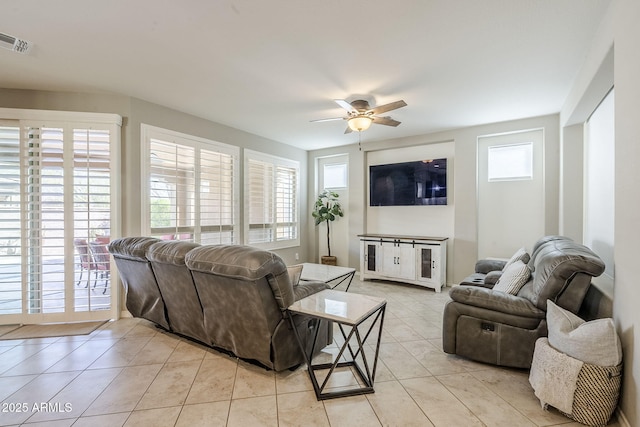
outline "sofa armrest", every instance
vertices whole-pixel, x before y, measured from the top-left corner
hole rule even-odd
[[[502,275],[502,270],[495,270],[497,271],[492,271],[486,274],[484,280],[484,287],[489,288],[493,288],[494,284],[495,285]]]
[[[475,273],[481,273],[486,274],[492,271],[501,271],[505,266],[507,261],[503,260],[493,259],[483,259],[477,261],[475,265]]]
[[[545,319],[546,313],[533,305],[531,302],[524,298],[498,291],[481,287],[469,286],[456,286],[451,289],[449,294],[452,300],[464,304],[477,307],[522,317]]]

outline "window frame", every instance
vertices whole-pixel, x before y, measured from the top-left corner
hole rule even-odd
[[[244,224],[243,229],[244,233],[244,244],[268,250],[272,250],[300,246],[300,236],[301,232],[300,215],[300,183],[301,177],[300,162],[296,160],[280,157],[248,149],[244,149]],[[254,242],[250,240],[250,230],[251,226],[250,217],[251,196],[250,185],[250,166],[249,164],[251,160],[259,161],[270,164],[274,166],[274,170],[280,167],[295,169],[295,187],[294,191],[295,197],[294,205],[295,213],[295,217],[293,223],[296,228],[296,237],[292,239],[277,240],[277,185],[276,183],[277,175],[275,172],[273,177],[274,183],[272,190],[273,200],[270,201],[273,207],[272,215],[276,219],[272,224],[274,238],[267,242]]]
[[[143,233],[151,234],[150,197],[151,150],[150,145],[152,139],[156,139],[164,142],[173,143],[192,148],[198,153],[202,150],[205,150],[231,156],[233,164],[232,183],[232,194],[233,224],[229,224],[232,231],[233,244],[237,244],[241,241],[240,230],[239,195],[239,163],[240,151],[239,147],[200,137],[141,123],[141,163],[142,167],[141,184],[141,229]],[[201,230],[200,217],[200,204],[199,191],[201,166],[196,153],[197,164],[194,180],[196,184],[194,192],[197,198],[198,204],[195,208],[195,214],[193,227],[194,233],[190,239],[200,242],[196,237],[197,233],[195,230]],[[180,226],[176,226],[176,233],[181,233]]]

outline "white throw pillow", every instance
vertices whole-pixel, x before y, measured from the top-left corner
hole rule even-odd
[[[549,337],[548,335],[549,344],[557,350],[569,356],[590,364],[602,366],[616,366],[622,362],[622,347],[612,318],[604,318],[586,322],[575,314],[558,306],[550,300],[547,300],[547,318]]]
[[[507,268],[514,263],[519,260],[526,264],[530,261],[530,256],[526,251],[524,247],[521,247],[521,248],[517,250],[507,262],[503,268],[503,271],[506,271]]]
[[[528,280],[531,273],[527,265],[522,260],[517,260],[506,268],[496,283],[493,288],[494,290],[516,295]]]

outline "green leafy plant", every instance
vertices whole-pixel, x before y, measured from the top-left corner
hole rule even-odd
[[[339,217],[344,217],[344,212],[338,200],[339,196],[337,193],[329,190],[324,190],[318,197],[315,203],[312,215],[315,220],[315,225],[317,226],[324,222],[327,222],[327,241],[328,255],[331,256],[330,237],[330,223]]]

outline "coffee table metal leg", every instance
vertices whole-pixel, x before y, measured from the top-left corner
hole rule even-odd
[[[320,322],[315,332],[311,354],[307,354],[306,350],[303,345],[291,313],[289,313],[289,318],[301,351],[307,364],[307,369],[318,400],[365,394],[374,392],[373,388],[377,366],[386,305],[384,305],[356,325],[352,325],[348,335],[345,331],[342,324],[338,323],[339,328],[345,341],[342,346],[333,363],[312,364],[313,353],[316,343],[320,327]],[[357,388],[332,392],[323,392],[336,368],[353,367],[365,386]],[[377,340],[372,369],[371,370],[364,346],[377,323],[378,329]],[[359,326],[375,314],[375,318],[363,338],[360,333]],[[315,371],[329,370],[321,386],[318,382]],[[340,362],[341,358],[348,349],[351,360]],[[355,335],[357,345],[357,349],[352,348],[351,341]],[[359,355],[364,365],[364,373],[357,360]]]
[[[340,284],[344,283],[348,278],[347,288],[346,286],[345,292],[348,292],[350,286],[355,275],[355,271],[353,271],[342,276],[338,277],[332,280],[336,280],[341,279],[336,284],[331,287],[331,289],[333,289],[337,288]]]

